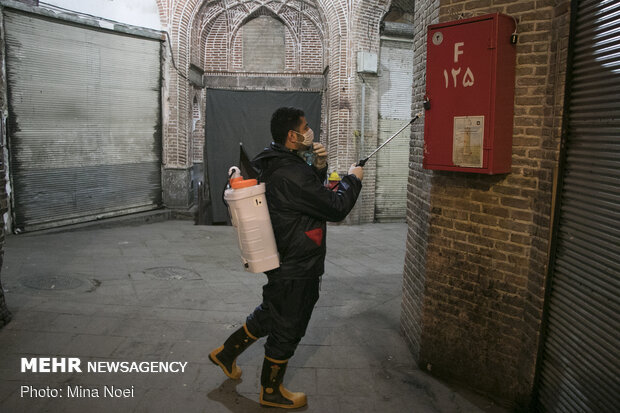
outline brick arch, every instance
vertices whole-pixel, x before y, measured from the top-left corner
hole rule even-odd
[[[166,30],[168,26],[168,15],[166,11],[168,7],[168,0],[156,0],[156,2],[159,14],[160,22],[162,26],[162,29]]]
[[[280,7],[273,7],[277,3],[264,4],[254,4],[255,8],[249,6],[245,3],[226,8],[222,0],[203,3],[196,15],[191,33],[192,39],[190,53],[192,57],[200,56],[195,60],[208,71],[205,50],[222,49],[219,59],[227,58],[227,63],[222,62],[211,64],[213,70],[240,70],[239,62],[233,62],[238,54],[239,42],[237,36],[240,28],[251,19],[259,15],[269,15],[285,24],[287,39],[287,71],[293,71],[300,70],[303,62],[300,58],[303,38],[316,41],[319,46],[318,52],[311,48],[313,55],[311,61],[321,60],[315,66],[314,70],[321,71],[328,57],[325,20],[321,11],[317,5],[305,2],[310,7],[292,7],[296,5],[283,2],[278,3]],[[220,32],[216,37],[220,37],[216,45],[208,39],[213,28],[225,24],[226,28],[220,26],[218,30],[227,30],[226,44]],[[231,9],[245,11],[246,15],[234,20],[227,17]],[[301,14],[301,22],[297,23],[294,14]],[[208,48],[210,42],[212,47]]]
[[[249,14],[238,24],[231,30],[231,37],[233,40],[236,36],[240,28],[242,27],[250,21],[258,17],[262,16],[266,16],[271,17],[277,20],[290,30],[295,37],[295,41],[298,43],[299,39],[295,32],[293,31],[291,26],[291,22],[284,19],[279,15],[272,10],[264,6],[260,6]]]
[[[168,88],[167,92],[169,101],[168,120],[164,133],[164,157],[163,162],[165,167],[186,167],[191,162],[188,145],[187,110],[191,103],[189,93],[189,84],[187,80],[192,53],[192,45],[196,49],[200,44],[197,29],[199,19],[210,7],[221,4],[221,0],[156,0],[159,8],[162,24],[169,32],[172,46],[170,52],[173,56],[180,74],[173,69],[169,70]],[[347,12],[342,3],[337,0],[299,0],[317,11],[308,17],[313,21],[318,23],[315,27],[325,28],[320,33],[332,33],[332,25],[334,25],[336,35],[346,32],[346,24],[342,27],[341,19],[346,18]],[[331,61],[331,52],[326,49],[327,44],[337,44],[338,49],[343,49],[340,44],[332,39],[333,35],[323,36],[323,49],[324,59]],[[227,0],[229,2],[224,9],[234,6],[244,6],[245,0]],[[287,5],[285,0],[279,0],[280,8]],[[317,19],[323,19],[319,23]],[[330,74],[331,79],[335,77]]]
[[[229,47],[234,53],[240,47],[238,42],[240,41],[239,34],[241,29],[249,22],[261,16],[267,16],[273,18],[279,22],[282,23],[285,29],[285,71],[289,68],[287,62],[289,59],[289,53],[292,53],[292,59],[294,66],[299,59],[296,46],[300,41],[300,40],[288,21],[276,14],[271,9],[261,6],[243,19],[237,26],[232,29]],[[243,61],[233,56],[230,63],[230,67],[241,71],[243,68]],[[291,49],[290,47],[291,40],[294,46]]]
[[[298,52],[300,40],[299,36],[296,32],[290,20],[285,18],[281,15],[275,13],[272,9],[262,6],[253,11],[240,22],[231,32],[231,42],[230,47],[232,49],[238,39],[238,35],[241,28],[250,21],[261,16],[268,16],[275,19],[283,24],[285,28],[285,52],[286,56],[285,71],[293,71],[299,67],[299,61],[300,57]],[[238,62],[239,64],[243,62]]]
[[[328,47],[325,36],[325,29],[323,24],[320,20],[321,16],[320,9],[315,6],[308,8],[304,8],[292,7],[295,5],[287,3],[281,7],[278,15],[285,21],[290,29],[291,33],[295,35],[293,47],[295,71],[312,71],[309,67],[308,62],[312,60],[311,58],[306,60],[303,51],[306,40],[314,40],[311,38],[316,37],[316,43],[321,46],[319,52],[321,62],[315,70],[321,73],[325,64]],[[293,14],[297,13],[301,15],[301,19],[297,20]],[[316,11],[316,16],[313,12]]]
[[[300,9],[284,0],[273,1],[266,4],[260,4],[257,9],[251,10],[245,0],[220,0],[188,0],[178,3],[173,7],[172,32],[173,43],[177,45],[177,53],[187,60],[187,56],[200,56],[199,62],[204,62],[203,54],[204,50],[200,43],[208,24],[214,21],[219,15],[236,7],[246,9],[248,16],[260,9],[268,9],[288,26],[292,33],[296,33],[291,23],[282,18],[280,11],[286,8],[303,13],[305,18],[312,22],[314,28],[318,31],[323,48],[323,54],[327,55],[327,38],[326,33],[329,29],[326,24],[327,20],[322,9],[321,1],[299,0],[299,4],[311,6],[307,9]],[[217,5],[220,9],[200,24],[198,22],[202,16],[208,15],[209,10],[213,10]],[[189,30],[181,28],[178,22],[186,22],[185,28],[189,26]],[[233,30],[237,31],[240,24],[235,24]],[[192,50],[192,46],[198,47],[198,52]],[[267,5],[277,5],[278,7],[271,8]],[[157,0],[159,4],[166,0]],[[222,5],[227,1],[231,3]],[[328,56],[323,56],[326,61]],[[193,39],[199,39],[198,43]]]
[[[229,54],[231,51],[229,46],[228,31],[229,33],[228,20],[224,13],[219,13],[208,25],[209,30],[205,30],[197,41],[198,47],[200,51],[199,55],[201,67],[205,70],[225,71],[228,70]],[[207,50],[212,50],[217,54],[218,58],[213,61],[213,67],[208,68],[207,61]]]

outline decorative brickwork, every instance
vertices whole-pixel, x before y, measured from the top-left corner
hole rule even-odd
[[[361,80],[356,73],[356,51],[379,52],[379,23],[389,7],[389,0],[370,1],[320,0],[273,1],[211,0],[157,0],[163,29],[170,34],[172,47],[165,53],[167,65],[164,89],[167,108],[164,117],[164,168],[186,168],[202,159],[197,154],[201,152],[204,141],[197,137],[204,133],[203,124],[192,130],[193,96],[186,78],[190,62],[204,70],[207,76],[265,77],[263,73],[244,71],[243,25],[259,16],[268,16],[282,23],[285,29],[285,70],[268,75],[309,77],[326,74],[326,81],[321,130],[322,142],[328,147],[330,168],[344,174],[362,153],[355,131],[361,130],[360,99]],[[372,222],[374,218],[374,161],[367,165],[362,195],[359,204],[349,218],[349,222]],[[378,92],[376,76],[370,76],[366,110],[366,148],[373,148],[377,141]],[[181,74],[170,67],[173,58]],[[229,84],[255,83],[234,81]]]
[[[402,326],[414,353],[419,352],[420,365],[439,375],[460,381],[515,405],[526,406],[532,390],[542,311],[549,239],[553,180],[559,149],[568,31],[568,1],[483,0],[457,1],[440,0],[416,2],[416,20],[422,28],[416,35],[414,102],[422,100],[425,61],[419,59],[425,48],[426,26],[437,17],[442,22],[500,11],[518,20],[517,66],[514,117],[512,172],[506,175],[488,176],[476,174],[420,171],[422,132],[413,133],[412,144],[408,221],[410,228],[405,269]]]
[[[358,160],[362,154],[358,133],[361,129],[361,90],[362,80],[357,73],[356,60],[358,51],[378,53],[380,44],[379,33],[379,24],[389,7],[389,1],[370,1],[348,2],[334,1],[320,1],[327,19],[330,33],[328,103],[329,121],[329,163],[340,173],[346,173],[350,165]],[[373,222],[374,216],[376,159],[372,159],[365,167],[364,186],[356,206],[347,219],[348,223]],[[365,118],[368,123],[365,128],[365,148],[374,148],[377,142],[378,92],[378,81],[376,75],[365,76],[367,83],[366,111]]]
[[[182,1],[160,1],[158,3],[162,25],[170,34],[174,59],[181,74],[186,75],[189,61],[209,73],[218,72],[236,72],[243,73],[243,25],[260,16],[270,16],[282,22],[286,29],[286,64],[284,72],[321,73],[324,65],[324,28],[318,10],[307,2],[269,2],[263,5],[260,1],[248,2],[233,0],[203,1],[194,0]],[[192,154],[200,152],[196,147],[191,154],[189,148],[185,118],[187,111],[190,107],[188,82],[173,69],[170,73],[168,99],[171,103],[169,110],[169,120],[165,132],[164,141],[171,143],[165,146],[164,163],[167,167],[186,167],[197,160]],[[306,40],[308,53],[303,55],[299,53],[301,39]]]

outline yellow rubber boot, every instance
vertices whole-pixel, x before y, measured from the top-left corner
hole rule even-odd
[[[269,357],[265,356],[261,376],[260,404],[266,406],[294,409],[307,405],[307,398],[305,394],[301,392],[292,392],[286,389],[282,383],[287,366],[288,360],[276,360]]]
[[[236,331],[227,339],[223,345],[215,349],[209,354],[209,358],[214,364],[218,365],[229,378],[238,379],[242,376],[242,371],[236,364],[236,358],[252,344],[257,340],[248,330],[245,323],[241,328]]]

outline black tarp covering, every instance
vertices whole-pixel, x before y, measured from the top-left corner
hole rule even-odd
[[[211,212],[213,222],[227,222],[227,211],[221,197],[226,184],[228,170],[232,165],[240,166],[240,152],[239,145],[241,142],[250,160],[272,141],[270,130],[270,117],[276,109],[283,106],[296,107],[304,110],[309,126],[315,131],[315,141],[319,141],[321,106],[321,94],[317,92],[244,91],[212,89],[207,89],[207,96],[205,120],[205,150],[204,157],[209,184],[211,199]]]

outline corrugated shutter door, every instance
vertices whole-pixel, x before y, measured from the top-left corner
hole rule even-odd
[[[411,113],[413,70],[413,43],[406,41],[381,40],[379,79],[379,144],[384,142],[404,125],[410,119]],[[410,129],[406,129],[377,153],[377,170],[375,212],[375,219],[380,222],[404,220],[406,216],[406,208],[408,169]]]
[[[566,146],[567,156],[564,170],[558,239],[549,306],[549,322],[540,377],[539,398],[540,410],[550,412],[620,412],[620,115],[620,3],[616,1],[577,1],[577,25],[575,29],[575,42],[569,100],[569,126]]]
[[[161,203],[160,41],[100,30],[5,9],[6,66],[9,89],[9,125],[10,163],[14,192],[14,210],[15,228],[26,231],[150,209]]]

